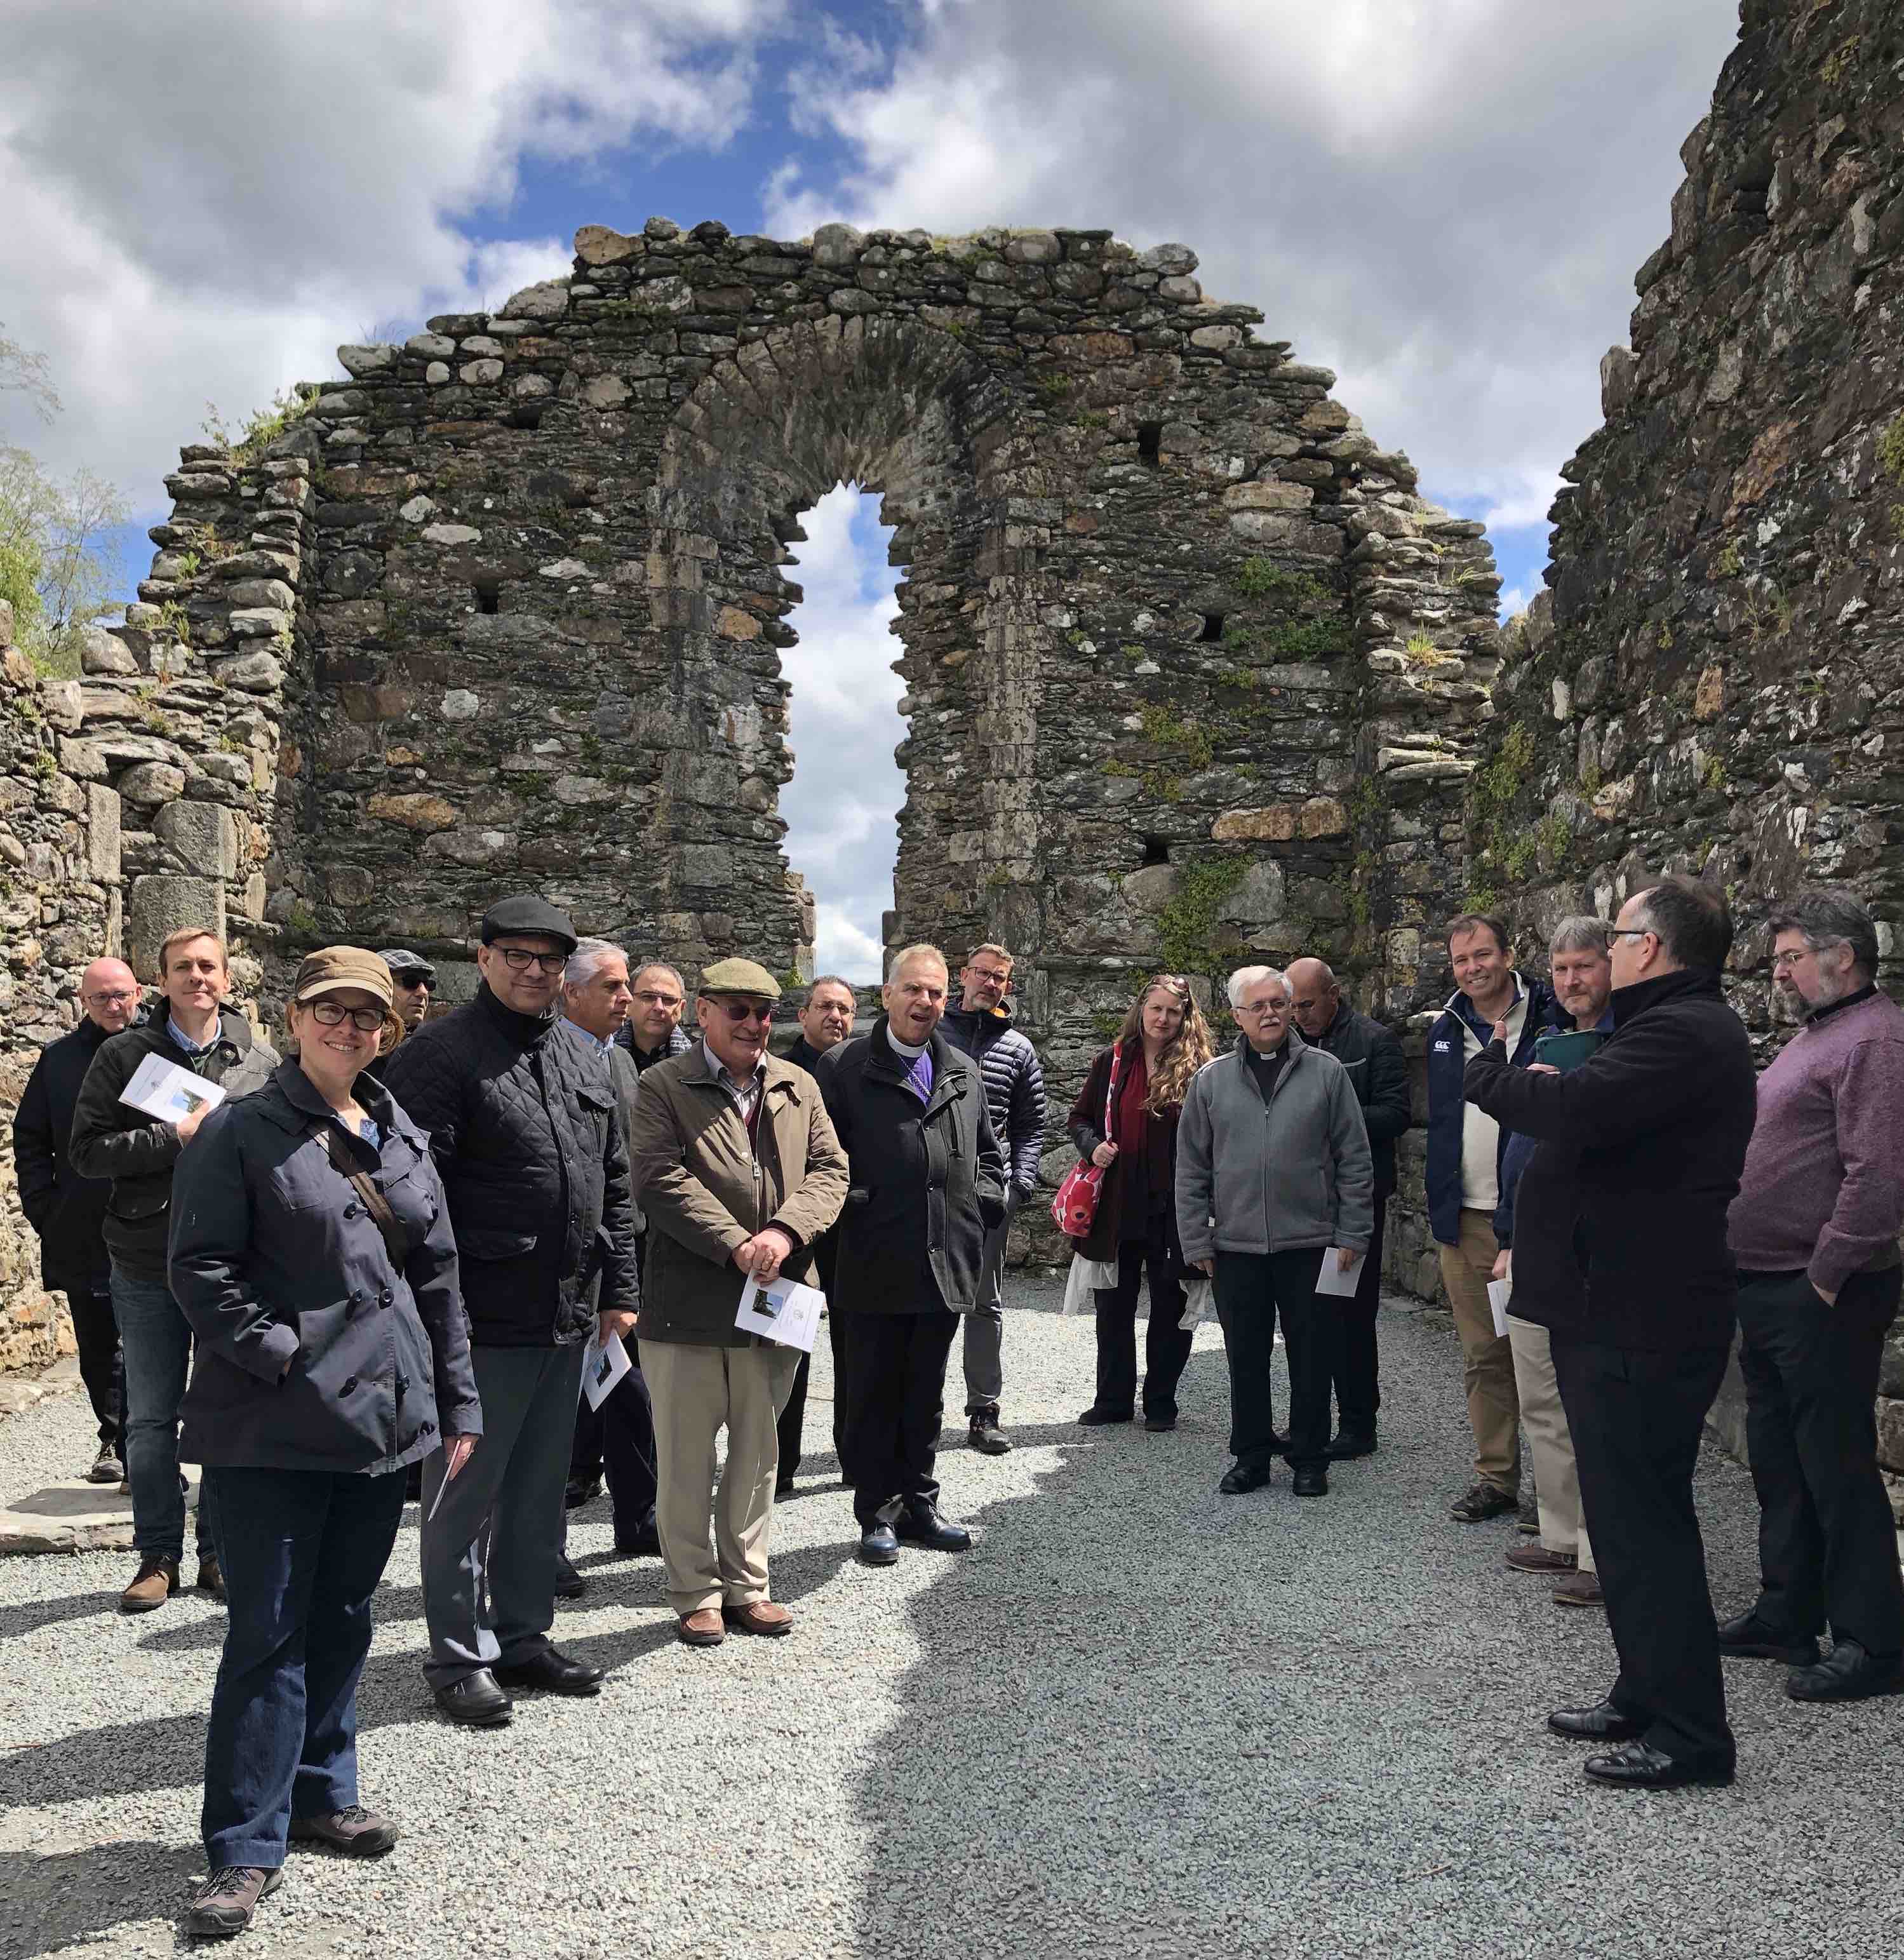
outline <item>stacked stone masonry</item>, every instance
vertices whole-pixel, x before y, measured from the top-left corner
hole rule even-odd
[[[1657,872],[1685,869],[1723,884],[1742,921],[1729,987],[1767,1060],[1791,1029],[1771,989],[1766,905],[1808,883],[1849,886],[1875,911],[1889,991],[1904,988],[1904,18],[1889,0],[1750,0],[1708,116],[1686,139],[1669,238],[1639,272],[1631,346],[1610,349],[1602,366],[1604,424],[1564,468],[1546,592],[1515,628],[1470,808],[1471,898],[1503,902],[1537,959],[1550,924],[1569,911],[1610,912]],[[1904,1475],[1904,1342],[1893,1338],[1883,1382],[1880,1450],[1889,1470]],[[1736,1432],[1736,1392],[1721,1414]]]

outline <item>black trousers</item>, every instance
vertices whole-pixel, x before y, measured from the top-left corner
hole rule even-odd
[[[1898,1312],[1904,1275],[1896,1268],[1850,1278],[1832,1306],[1819,1297],[1805,1274],[1740,1274],[1738,1303],[1750,1465],[1760,1509],[1761,1590],[1756,1611],[1768,1624],[1799,1637],[1829,1631],[1883,1657],[1904,1653],[1904,1582],[1900,1578],[1894,1522],[1876,1458],[1875,1398],[1885,1338]]]
[[[802,1461],[804,1420],[811,1360],[811,1355],[802,1355],[790,1398],[778,1420],[778,1484],[790,1484]],[[825,1321],[834,1366],[834,1390],[833,1433],[835,1455],[844,1477],[846,1458],[842,1443],[842,1385],[845,1379],[842,1357],[841,1316],[829,1306]]]
[[[1333,1300],[1338,1336],[1333,1373],[1334,1393],[1340,1431],[1348,1437],[1373,1437],[1380,1404],[1377,1333],[1387,1204],[1386,1197],[1375,1201],[1373,1235],[1353,1300]]]
[[[1330,1434],[1330,1387],[1333,1367],[1337,1324],[1333,1300],[1318,1301],[1315,1291],[1324,1249],[1314,1248],[1260,1255],[1216,1251],[1214,1260],[1214,1298],[1222,1329],[1230,1376],[1232,1418],[1230,1448],[1240,1465],[1267,1468],[1277,1454],[1274,1437],[1271,1366],[1276,1323],[1280,1316],[1291,1388],[1287,1456],[1292,1467],[1325,1465]]]
[[[1693,1480],[1704,1418],[1724,1374],[1728,1354],[1724,1348],[1661,1352],[1578,1342],[1555,1334],[1551,1344],[1556,1380],[1575,1447],[1583,1515],[1591,1541],[1620,1670],[1608,1697],[1622,1712],[1648,1723],[1644,1740],[1676,1759],[1728,1764],[1734,1757]]]
[[[657,1463],[651,1393],[640,1367],[638,1343],[630,1335],[623,1342],[634,1365],[598,1408],[591,1411],[584,1396],[578,1405],[569,1471],[570,1481],[591,1480],[605,1472],[610,1494],[616,1541],[625,1544],[655,1529]]]
[[[125,1418],[124,1369],[118,1328],[108,1284],[103,1280],[96,1288],[69,1286],[65,1289],[75,1332],[79,1369],[97,1424],[100,1443],[118,1452],[122,1448]]]
[[[842,1340],[848,1370],[844,1434],[854,1481],[854,1514],[864,1529],[892,1500],[936,1502],[939,1488],[933,1475],[936,1439],[942,1421],[947,1359],[959,1326],[959,1316],[941,1307],[911,1314],[833,1310],[844,1322]]]
[[[1126,1241],[1118,1247],[1118,1281],[1116,1288],[1095,1291],[1096,1376],[1094,1408],[1124,1416],[1134,1412],[1137,1388],[1135,1319],[1140,1284],[1148,1274],[1149,1309],[1146,1335],[1143,1407],[1146,1416],[1175,1416],[1178,1385],[1191,1351],[1194,1335],[1179,1326],[1186,1297],[1171,1251],[1167,1219],[1153,1216],[1146,1239]]]

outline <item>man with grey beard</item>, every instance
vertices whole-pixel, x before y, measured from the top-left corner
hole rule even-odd
[[[1861,1699],[1904,1688],[1904,1599],[1891,1513],[1876,1458],[1874,1404],[1883,1348],[1901,1298],[1899,1233],[1904,1220],[1904,1011],[1875,987],[1879,942],[1871,915],[1848,892],[1804,892],[1772,914],[1774,985],[1804,1024],[1757,1083],[1756,1125],[1729,1222],[1729,1240],[1739,1268],[1737,1302],[1751,1470],[1760,1507],[1761,1592],[1753,1608],[1720,1627],[1721,1652],[1789,1663],[1788,1694],[1803,1701]],[[1834,1644],[1821,1662],[1816,1637],[1829,1625]]]

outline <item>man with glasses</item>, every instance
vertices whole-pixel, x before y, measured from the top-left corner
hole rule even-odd
[[[984,1454],[1003,1455],[1012,1446],[1000,1425],[1002,1392],[1003,1271],[1011,1218],[1017,1207],[1036,1192],[1046,1115],[1046,1100],[1040,1061],[1028,1036],[1012,1025],[1012,955],[999,944],[987,942],[974,949],[961,972],[961,1003],[944,1012],[944,1036],[976,1061],[982,1074],[993,1131],[1006,1159],[1008,1198],[1005,1214],[988,1233],[977,1302],[964,1322],[962,1352],[971,1446]]]
[[[1565,1153],[1570,1166],[1576,1230],[1517,1235],[1517,1285],[1543,1297],[1569,1284],[1564,1265],[1584,1263],[1585,1315],[1550,1330],[1553,1363],[1577,1459],[1580,1494],[1620,1666],[1619,1678],[1597,1703],[1553,1710],[1547,1721],[1556,1733],[1619,1747],[1586,1760],[1588,1777],[1616,1787],[1651,1789],[1732,1782],[1735,1758],[1693,1483],[1705,1414],[1725,1373],[1735,1323],[1735,1268],[1725,1234],[1754,1120],[1754,1074],[1747,1030],[1722,996],[1721,975],[1734,936],[1723,894],[1702,880],[1673,875],[1627,899],[1612,931],[1612,1032],[1592,1056],[1566,1074],[1540,1064],[1516,1068],[1499,1037],[1467,1065],[1465,1093],[1502,1125]]]
[[[1757,1082],[1756,1122],[1728,1230],[1740,1271],[1737,1300],[1750,1465],[1760,1509],[1761,1589],[1755,1605],[1718,1630],[1724,1653],[1784,1660],[1791,1668],[1786,1691],[1799,1701],[1849,1700],[1892,1693],[1904,1685],[1904,1604],[1891,1512],[1877,1460],[1874,1408],[1887,1340],[1900,1306],[1899,1236],[1904,1211],[1904,1011],[1876,987],[1879,928],[1868,911],[1848,892],[1806,891],[1771,913],[1775,985],[1803,1024]],[[1817,1636],[1829,1626],[1833,1646],[1821,1662]]]
[[[691,1036],[680,1026],[685,1004],[685,982],[677,969],[662,963],[650,963],[635,972],[631,982],[633,997],[627,1018],[615,1039],[634,1059],[637,1071],[644,1074],[658,1062],[687,1052],[693,1045]]]
[[[728,958],[704,970],[696,1006],[701,1042],[647,1074],[634,1109],[631,1141],[636,1192],[650,1223],[640,1331],[643,1360],[653,1390],[659,1485],[656,1516],[669,1601],[683,1644],[718,1646],[728,1631],[772,1637],[791,1631],[790,1612],[771,1597],[767,1545],[776,1478],[778,1417],[791,1389],[801,1351],[741,1328],[736,1320],[746,1284],[787,1278],[811,1283],[814,1242],[836,1220],[847,1194],[847,1163],[812,1077],[770,1054],[767,1039],[779,984],[755,961]],[[710,1510],[719,1433],[726,1428],[728,1452]]]
[[[1179,1122],[1176,1192],[1178,1232],[1185,1262],[1213,1278],[1231,1380],[1232,1466],[1218,1486],[1222,1494],[1242,1494],[1269,1484],[1282,1440],[1274,1430],[1270,1365],[1276,1322],[1282,1319],[1292,1398],[1286,1449],[1297,1497],[1327,1494],[1331,1386],[1337,1332],[1333,1299],[1318,1300],[1316,1288],[1325,1258],[1344,1271],[1371,1246],[1374,1219],[1372,1157],[1360,1106],[1346,1070],[1332,1055],[1305,1042],[1291,1026],[1289,985],[1283,972],[1261,966],[1238,969],[1228,982],[1228,997],[1242,1032],[1232,1052],[1206,1064],[1192,1079]]]
[[[405,1039],[390,1058],[386,1084],[417,1125],[429,1133],[453,1227],[485,1430],[481,1443],[459,1475],[446,1482],[440,1449],[425,1463],[421,1551],[430,1653],[424,1669],[439,1708],[454,1722],[487,1727],[510,1719],[512,1687],[584,1696],[599,1692],[602,1669],[562,1653],[550,1642],[567,1479],[586,1341],[592,1332],[626,1334],[640,1295],[626,1150],[607,1068],[599,1052],[562,1031],[556,1010],[558,988],[578,937],[566,915],[540,897],[522,895],[494,905],[482,921],[476,997]]]
[[[402,948],[386,949],[379,955],[389,968],[394,985],[394,1007],[407,1032],[412,1032],[425,1021],[436,989],[437,975],[435,967],[420,956]]]
[[[73,1325],[81,1372],[97,1426],[98,1449],[87,1477],[94,1484],[116,1484],[123,1479],[124,1386],[122,1360],[110,1294],[110,1262],[103,1232],[110,1183],[78,1176],[68,1154],[81,1083],[103,1042],[132,1025],[139,1013],[140,988],[130,968],[118,959],[94,961],[81,976],[78,996],[83,1017],[73,1030],[43,1049],[24,1088],[14,1119],[12,1134],[21,1208],[40,1239],[42,1284],[65,1293]]]

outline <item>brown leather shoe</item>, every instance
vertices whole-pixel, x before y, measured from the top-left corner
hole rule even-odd
[[[722,1612],[710,1606],[679,1617],[677,1636],[682,1643],[691,1647],[710,1647],[720,1644],[726,1637]]]
[[[770,1600],[726,1603],[721,1611],[725,1623],[739,1632],[769,1637],[783,1637],[791,1632],[792,1615],[785,1606]]]
[[[1537,1542],[1511,1547],[1505,1554],[1505,1563],[1511,1568],[1521,1571],[1547,1574],[1574,1573],[1578,1565],[1575,1554],[1554,1551]]]
[[[143,1558],[135,1577],[122,1593],[119,1608],[123,1614],[140,1613],[155,1609],[180,1589],[179,1561],[173,1558],[151,1556]]]
[[[1553,1589],[1553,1598],[1556,1604],[1579,1608],[1604,1608],[1604,1595],[1596,1573],[1577,1570],[1559,1581]]]
[[[220,1564],[215,1555],[207,1554],[200,1556],[195,1580],[196,1589],[223,1602],[227,1601],[227,1592]]]
[[[290,1841],[318,1843],[349,1856],[368,1858],[383,1855],[393,1847],[400,1835],[397,1825],[360,1806],[352,1805],[337,1812],[303,1818],[294,1817],[290,1821],[288,1834]]]

